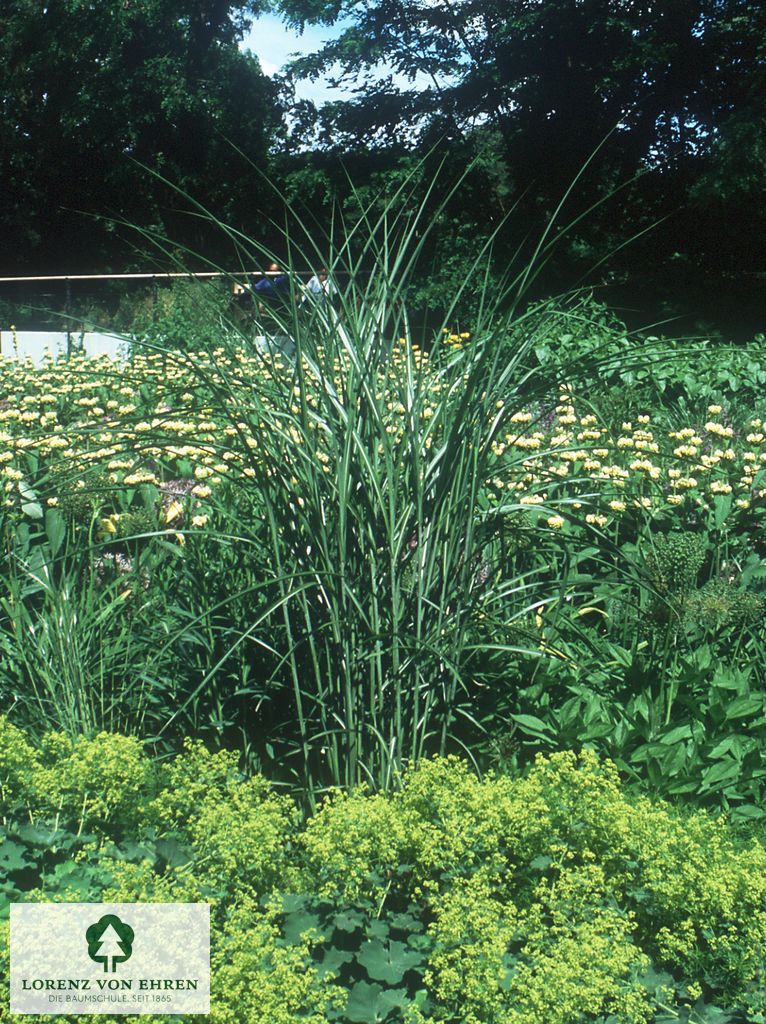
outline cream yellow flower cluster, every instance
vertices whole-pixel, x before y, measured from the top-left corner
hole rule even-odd
[[[515,413],[505,424],[505,432],[493,440],[491,450],[496,460],[487,483],[499,501],[504,491],[511,492],[514,501],[524,506],[547,505],[539,524],[561,529],[561,514],[551,515],[550,506],[580,500],[591,508],[585,516],[586,523],[603,528],[632,508],[660,514],[680,505],[708,510],[716,499],[731,496],[734,509],[743,513],[766,499],[766,439],[760,419],[749,420],[739,434],[726,420],[720,405],[708,406],[706,423],[673,430],[660,429],[649,412],[639,415],[636,422],[623,421],[618,431],[612,430],[592,412],[580,416],[576,399],[569,388],[562,388],[559,403],[548,412],[542,408]]]
[[[17,505],[32,467],[42,463],[66,468],[69,479],[81,479],[94,468],[103,474],[104,485],[124,491],[184,478],[195,505],[192,524],[199,529],[208,524],[216,491],[224,482],[272,477],[278,468],[262,463],[259,435],[266,427],[261,417],[229,411],[214,393],[224,383],[260,400],[284,403],[296,415],[306,413],[303,430],[285,420],[284,445],[287,461],[311,458],[323,474],[334,473],[337,442],[322,410],[329,388],[341,395],[348,369],[344,356],[328,361],[326,380],[313,364],[303,361],[300,386],[285,386],[285,367],[280,360],[219,347],[208,353],[139,353],[127,364],[82,357],[36,367],[27,362],[0,361],[0,501]],[[488,410],[487,437],[491,460],[486,484],[494,498],[538,511],[540,524],[557,531],[566,527],[565,504],[586,508],[585,522],[604,528],[633,508],[647,513],[669,511],[678,506],[705,506],[726,497],[739,514],[766,498],[766,433],[761,419],[751,419],[738,434],[719,405],[709,405],[704,423],[662,430],[648,410],[613,430],[567,386],[561,387],[556,404],[518,410],[498,398]],[[418,430],[424,460],[444,426],[444,410],[459,390],[461,378],[451,379],[427,352],[401,338],[378,374],[375,398],[389,442],[395,445]],[[402,387],[403,367],[415,367],[421,382],[415,397]],[[182,520],[177,497],[164,510],[166,525]],[[450,348],[460,347],[467,335],[446,333],[444,340]],[[251,415],[258,407],[251,397],[244,406]],[[52,505],[60,494],[44,495]]]

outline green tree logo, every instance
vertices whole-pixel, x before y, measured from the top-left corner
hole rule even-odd
[[[132,945],[134,937],[134,930],[115,915],[106,914],[99,921],[89,926],[85,933],[89,956],[94,962],[103,963],[105,972],[110,971],[110,959],[112,972],[116,971],[116,965],[128,960],[132,954]]]

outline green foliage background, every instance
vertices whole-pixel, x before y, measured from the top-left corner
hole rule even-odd
[[[0,57],[3,198],[0,202],[0,266],[7,274],[154,269],[158,255],[128,225],[160,234],[239,269],[239,251],[208,230],[181,197],[189,194],[267,248],[279,248],[283,217],[278,195],[288,195],[321,236],[364,188],[395,190],[403,170],[428,155],[421,198],[441,162],[458,175],[471,168],[451,206],[429,210],[440,222],[420,269],[420,311],[425,314],[465,272],[461,255],[486,241],[517,202],[513,218],[494,244],[499,268],[543,228],[574,181],[564,219],[574,225],[539,282],[545,296],[584,276],[636,324],[680,316],[678,333],[713,329],[745,340],[762,328],[763,274],[756,257],[763,234],[762,102],[766,27],[761,7],[736,0],[688,0],[668,7],[595,0],[551,4],[392,0],[362,6],[339,0],[285,0],[280,4],[137,0],[98,9],[72,0],[43,7],[29,0],[13,0],[7,7]],[[294,26],[333,25],[331,42],[275,79],[264,77],[254,56],[237,48],[247,30],[269,10]],[[322,107],[295,98],[295,83],[330,69],[358,92]],[[2,291],[14,305],[31,299],[28,292]],[[146,174],[147,166],[172,185]]]

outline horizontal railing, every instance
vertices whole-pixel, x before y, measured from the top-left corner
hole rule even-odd
[[[123,281],[125,288],[145,286],[153,320],[157,311],[159,291],[177,281],[211,281],[216,279],[231,282],[233,291],[238,291],[237,286],[259,278],[277,277],[284,274],[291,278],[301,287],[315,272],[311,270],[266,270],[241,268],[235,271],[208,270],[93,273],[0,275],[0,320],[5,322],[3,326],[23,323],[28,330],[48,329],[59,323],[68,334],[79,320],[86,321],[90,305],[113,304],[116,293],[107,294],[104,290]]]
[[[278,270],[280,271],[239,270],[230,272],[224,271],[176,272],[94,274],[0,276],[0,283],[59,282],[73,281],[104,280],[158,280],[178,278],[206,278],[221,277],[229,279],[235,279],[243,277],[257,277],[291,275],[300,277],[313,275],[314,271]]]

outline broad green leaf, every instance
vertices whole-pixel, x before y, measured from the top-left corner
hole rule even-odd
[[[687,739],[691,738],[692,732],[689,725],[684,725],[674,728],[660,738],[660,742],[665,745],[673,745]]]
[[[379,984],[370,984],[364,981],[358,981],[351,990],[346,1010],[346,1018],[354,1024],[382,1024],[393,1010],[403,1008],[407,1002],[406,989],[390,990],[383,990]]]
[[[731,510],[733,501],[731,494],[715,497],[713,506],[714,510],[714,520],[716,529],[720,529],[726,520]]]
[[[31,862],[25,847],[8,838],[4,838],[0,850],[0,873],[9,873],[20,870],[31,863]]]
[[[55,508],[48,508],[45,513],[45,527],[46,533],[51,549],[52,554],[55,558],[66,536],[66,525],[62,514]]]
[[[339,913],[333,918],[333,922],[336,928],[343,931],[352,933],[362,927],[366,917],[360,911],[352,910],[347,910]]]
[[[763,710],[764,704],[764,697],[759,694],[755,695],[737,697],[730,703],[726,709],[726,719],[729,720],[751,716]]]
[[[351,962],[353,959],[353,953],[333,948],[325,950],[322,960],[317,966],[317,970],[320,977],[329,973],[338,976],[344,964]]]
[[[553,731],[549,725],[541,719],[531,715],[525,714],[513,714],[509,717],[518,724],[524,731],[534,735],[549,734]]]
[[[392,940],[385,944],[376,939],[368,941],[362,946],[357,958],[359,963],[366,969],[369,976],[374,980],[394,984],[400,982],[409,970],[423,963],[423,955],[411,949],[404,943]]]
[[[190,850],[177,840],[171,837],[171,838],[159,840],[156,844],[156,851],[167,863],[170,867],[179,867],[189,863],[192,859],[193,855]]]
[[[710,767],[703,773],[701,783],[701,790],[706,791],[714,788],[721,788],[722,784],[736,778],[740,773],[740,767],[739,763],[733,760],[726,758],[726,759]]]

